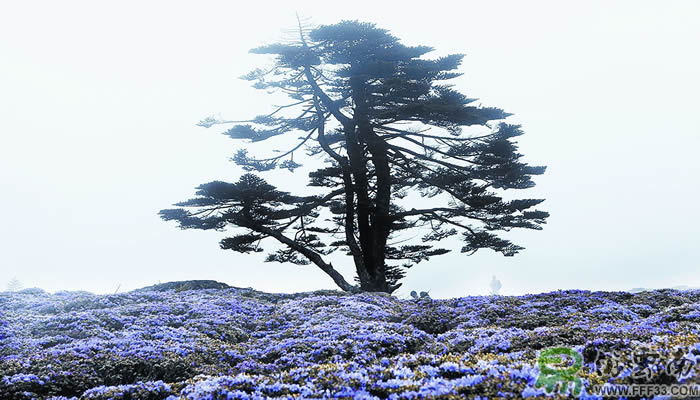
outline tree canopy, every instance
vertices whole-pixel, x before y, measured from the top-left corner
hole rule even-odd
[[[466,96],[446,82],[461,75],[458,69],[464,55],[455,54],[434,58],[425,57],[434,49],[426,46],[406,46],[387,31],[369,23],[347,21],[306,30],[300,23],[297,40],[258,47],[250,52],[275,57],[272,68],[258,69],[244,76],[255,88],[287,94],[290,102],[247,121],[228,121],[209,117],[198,124],[204,127],[231,125],[224,135],[257,143],[282,135],[301,135],[296,146],[269,158],[252,157],[245,148],[238,151],[232,159],[247,172],[235,183],[216,181],[199,185],[195,197],[160,212],[162,219],[177,221],[182,229],[236,229],[234,234],[220,241],[221,248],[243,253],[263,251],[263,243],[277,241],[284,246],[268,253],[266,261],[315,264],[345,291],[396,291],[408,267],[450,251],[436,245],[445,238],[459,234],[463,242],[461,252],[471,254],[486,247],[510,257],[523,248],[497,234],[515,228],[541,229],[549,213],[534,208],[544,199],[504,200],[503,190],[534,187],[532,176],[544,173],[544,166],[530,166],[523,162],[514,138],[524,134],[520,126],[504,122],[509,114],[498,108],[473,105],[477,99]],[[308,158],[322,158],[323,165],[309,173],[308,186],[322,189],[322,194],[302,196],[279,190],[254,173],[282,169],[293,171],[301,166],[292,156],[303,148]],[[357,274],[350,284],[325,257],[339,249],[351,258]],[[411,230],[419,234],[420,239],[400,245],[390,241]],[[407,207],[412,194],[424,198],[419,207]]]

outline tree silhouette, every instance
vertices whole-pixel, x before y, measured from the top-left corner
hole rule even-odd
[[[15,277],[13,277],[7,284],[6,288],[8,292],[12,292],[22,290],[23,286],[21,282]]]
[[[543,199],[503,200],[501,191],[534,187],[531,176],[542,174],[546,167],[523,164],[513,138],[523,134],[519,126],[502,122],[509,115],[501,109],[471,105],[477,100],[464,95],[445,82],[461,75],[457,70],[464,55],[457,54],[431,59],[424,57],[432,47],[403,45],[396,37],[370,23],[345,21],[311,30],[299,26],[298,40],[255,48],[250,52],[275,56],[272,69],[258,69],[242,77],[259,89],[284,93],[292,100],[268,113],[246,121],[227,121],[209,117],[198,124],[204,127],[233,124],[224,134],[232,138],[260,142],[282,135],[303,133],[295,147],[270,158],[253,158],[242,148],[232,159],[247,172],[235,183],[215,181],[198,186],[195,198],[175,204],[178,208],[160,211],[163,220],[176,220],[182,229],[223,229],[232,226],[244,229],[220,242],[221,248],[244,253],[262,251],[261,241],[271,238],[285,245],[268,254],[266,261],[316,264],[343,290],[394,292],[408,267],[451,250],[433,244],[458,233],[465,242],[460,251],[471,254],[486,247],[510,257],[523,248],[495,234],[513,228],[541,229],[549,213],[534,209]],[[292,156],[304,146],[307,156],[321,157],[326,164],[309,174],[309,186],[326,189],[321,195],[297,196],[277,189],[253,173],[281,168],[292,171],[301,166]],[[358,285],[351,284],[323,257],[339,249],[352,257]],[[389,241],[403,231],[422,232],[421,240],[399,246]],[[420,193],[424,206],[407,208],[405,203]]]

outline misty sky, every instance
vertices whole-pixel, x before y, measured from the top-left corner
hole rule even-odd
[[[350,19],[375,22],[410,45],[423,44],[437,48],[434,54],[467,53],[456,87],[485,106],[496,106],[514,114],[507,122],[521,123],[526,134],[517,139],[528,164],[548,166],[546,174],[535,178],[538,187],[516,195],[547,198],[541,207],[552,214],[543,231],[520,231],[508,236],[527,250],[508,258],[484,249],[469,258],[457,251],[411,268],[398,294],[404,296],[411,290],[429,290],[434,298],[487,293],[492,274],[503,282],[502,294],[523,294],[561,289],[622,290],[638,287],[699,286],[700,166],[697,153],[700,146],[700,51],[700,1],[610,1],[566,2],[556,1],[364,2],[103,1],[13,1],[0,4],[0,206],[4,212],[0,226],[0,289],[15,275],[25,286],[110,293],[173,280],[212,279],[275,293],[336,287],[318,267],[263,263],[263,254],[243,255],[217,248],[223,232],[180,230],[156,216],[159,210],[192,196],[196,185],[213,180],[236,181],[242,170],[228,160],[243,144],[219,134],[224,128],[199,128],[194,123],[214,113],[230,119],[245,119],[272,110],[273,99],[236,78],[256,67],[270,65],[267,57],[249,54],[248,49],[287,37],[296,24],[295,11],[319,25]],[[264,177],[290,191],[304,184],[306,177],[279,169]],[[351,260],[333,259],[350,281]]]

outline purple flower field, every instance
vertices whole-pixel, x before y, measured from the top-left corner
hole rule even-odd
[[[700,383],[700,291],[652,291],[643,293],[564,291],[515,297],[481,296],[439,300],[402,300],[383,294],[348,294],[332,291],[291,294],[270,294],[240,288],[196,289],[167,284],[116,295],[98,295],[82,292],[46,293],[37,289],[0,294],[0,399],[290,399],[319,398],[350,399],[576,398],[573,393],[552,395],[534,386],[539,373],[538,351],[555,346],[567,346],[583,354],[583,368],[577,373],[585,386],[580,398],[598,398],[585,390],[595,383]]]

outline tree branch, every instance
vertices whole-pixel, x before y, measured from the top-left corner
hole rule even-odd
[[[436,211],[453,212],[457,209],[456,208],[442,207],[435,207],[437,208],[423,209],[414,209],[407,211],[396,213],[390,216],[392,219],[397,220],[409,216],[428,214],[436,212]]]
[[[240,225],[257,232],[265,234],[276,239],[304,256],[319,267],[323,271],[330,276],[333,280],[342,290],[354,293],[361,292],[358,287],[347,282],[344,278],[331,264],[324,261],[318,253],[285,236],[280,232],[259,224],[243,215],[237,214]]]
[[[362,251],[357,242],[354,235],[355,230],[354,215],[354,194],[349,162],[346,158],[341,156],[331,149],[326,140],[325,133],[324,118],[319,117],[318,138],[322,147],[331,157],[337,161],[343,170],[343,177],[345,197],[345,238],[353,258],[358,276],[361,282],[367,282],[369,277],[362,255]],[[323,113],[321,109],[316,96],[314,96],[314,103],[318,115],[322,117]]]
[[[491,133],[486,135],[479,136],[466,138],[440,136],[423,134],[422,132],[428,131],[428,129],[418,132],[405,131],[400,129],[382,125],[381,124],[379,129],[395,132],[398,134],[388,134],[392,136],[399,137],[404,135],[415,136],[439,140],[455,141],[460,142],[470,142],[480,140],[488,137],[492,135]]]
[[[397,154],[401,154],[402,158],[406,159],[406,157],[401,153],[402,151],[412,155],[417,158],[421,159],[428,162],[432,162],[441,165],[466,177],[472,179],[469,175],[464,172],[466,167],[432,158],[426,156],[408,149],[395,145],[387,144],[387,146],[394,150]]]

